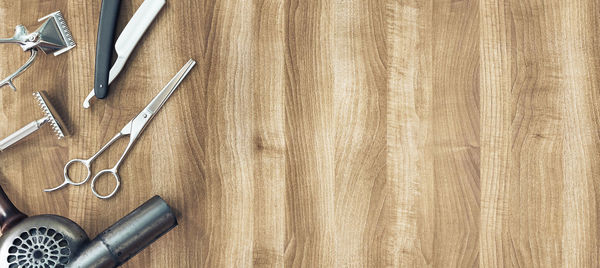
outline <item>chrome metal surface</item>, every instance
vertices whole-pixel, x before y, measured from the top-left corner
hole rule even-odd
[[[17,267],[64,267],[73,257],[74,253],[78,252],[85,244],[89,243],[89,239],[86,233],[76,224],[72,221],[66,218],[54,215],[40,215],[26,218],[8,230],[0,238],[0,267],[16,268]]]
[[[64,123],[47,98],[44,92],[36,92],[33,94],[44,114],[42,118],[32,122],[0,141],[0,151],[3,151],[40,129],[45,124],[49,123],[59,140],[60,139],[64,138],[68,133]]]
[[[0,267],[17,268],[23,267],[36,268],[44,268],[53,267],[57,268],[74,267],[82,268],[97,267],[116,267],[124,263],[177,225],[176,215],[162,198],[155,196],[102,232],[92,242],[81,227],[69,219],[55,215],[41,215],[28,217],[16,208],[0,186],[0,204],[2,232],[0,239]]]
[[[65,124],[59,116],[51,102],[48,99],[44,91],[40,91],[33,94],[45,115],[46,122],[50,123],[53,130],[59,139],[61,139],[68,135],[69,135],[68,130],[65,126]]]
[[[7,85],[11,87],[14,91],[16,91],[16,87],[14,84],[14,79],[22,73],[27,69],[29,68],[36,58],[36,57],[38,53],[36,49],[32,49],[33,50],[30,50],[31,54],[30,58],[27,60],[25,64],[12,74],[7,77],[1,81],[0,82],[0,88]]]
[[[112,168],[99,171],[92,179],[91,186],[92,191],[95,196],[101,199],[108,199],[115,195],[120,186],[120,177],[118,173],[118,169],[135,143],[138,137],[160,109],[195,65],[195,61],[190,59],[182,68],[148,105],[145,109],[132,120],[125,125],[122,130],[118,133],[96,153],[88,159],[73,159],[66,164],[63,171],[64,176],[64,180],[62,184],[54,188],[43,190],[46,192],[51,192],[60,189],[69,185],[79,186],[85,183],[92,177],[91,170],[91,164],[97,158],[116,141],[124,137],[129,136],[129,142],[122,155]],[[110,175],[115,179],[116,183],[115,187],[112,192],[106,195],[99,194],[96,190],[95,185],[98,178],[106,174]],[[87,175],[83,180],[76,182],[70,178],[68,174],[69,168],[75,164],[80,164],[86,167],[87,171]]]
[[[175,215],[172,210],[164,200],[158,196],[155,196],[149,200],[135,210],[101,233],[84,248],[79,255],[65,267],[80,267],[95,268],[116,267],[124,263],[139,252],[151,244],[178,224]]]
[[[0,39],[0,43],[11,43],[18,44],[25,51],[30,51],[31,55],[27,62],[15,72],[0,82],[0,88],[7,85],[16,90],[13,80],[23,72],[33,63],[36,58],[38,49],[42,51],[46,54],[52,53],[57,56],[71,49],[76,46],[71,33],[60,11],[57,11],[38,20],[39,21],[46,21],[35,31],[30,34],[23,25],[16,26],[15,34],[10,38]]]

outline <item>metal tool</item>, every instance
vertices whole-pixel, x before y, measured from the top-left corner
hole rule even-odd
[[[71,49],[76,46],[71,33],[60,11],[57,11],[38,20],[40,22],[46,20],[36,31],[29,33],[23,25],[16,26],[15,34],[12,38],[4,39],[0,39],[0,43],[14,43],[19,45],[25,51],[30,51],[31,55],[27,62],[15,72],[0,82],[0,87],[8,85],[14,90],[16,90],[13,80],[28,68],[34,61],[37,55],[38,49],[47,54],[52,53],[57,56]]]
[[[36,92],[33,94],[44,114],[44,117],[38,120],[35,120],[11,135],[1,141],[0,142],[0,151],[3,151],[19,141],[23,139],[36,131],[46,124],[50,124],[50,125],[57,136],[59,140],[63,138],[70,133],[68,133],[64,123],[52,105],[48,100],[44,92]]]
[[[155,196],[148,201],[101,233],[81,250],[73,260],[65,267],[80,268],[97,268],[116,267],[124,263],[151,244],[157,239],[178,225],[175,214],[165,201],[160,196]]]
[[[160,196],[155,196],[108,228],[91,241],[85,231],[74,222],[69,219],[55,215],[41,215],[28,217],[16,208],[0,186],[0,225],[2,232],[0,239],[0,267],[16,268],[23,267],[40,268],[44,267],[69,268],[87,268],[92,267],[99,268],[116,267],[124,263],[172,229],[178,225],[176,217],[169,205]]]
[[[117,55],[117,59],[110,70],[108,76],[106,76],[107,65],[98,66],[98,62],[109,62],[111,53],[105,51],[109,48],[112,53],[112,41],[110,47],[101,49],[97,47],[97,53],[105,53],[99,56],[105,59],[99,61],[97,56],[96,75],[96,79],[94,87],[85,100],[83,104],[83,108],[89,108],[91,99],[95,96],[101,98],[105,98],[108,91],[109,86],[122,70],[129,57],[139,41],[152,22],[165,4],[167,0],[146,0],[141,5],[126,26],[115,43],[114,48]]]
[[[87,160],[81,159],[74,159],[68,162],[64,168],[64,182],[55,188],[43,190],[49,192],[57,190],[69,185],[79,186],[87,182],[91,176],[91,163],[115,142],[125,136],[129,136],[129,142],[124,152],[113,168],[99,171],[92,179],[91,188],[94,195],[99,198],[104,199],[110,198],[116,193],[120,186],[120,178],[118,174],[118,169],[135,142],[144,129],[160,109],[193,67],[196,62],[190,59],[183,67],[159,93],[149,104],[145,109],[132,120],[104,146],[95,154]],[[102,195],[97,192],[95,188],[95,182],[102,174],[109,174],[113,176],[116,182],[114,190],[108,195]],[[76,163],[84,165],[87,169],[87,175],[85,179],[79,182],[75,182],[71,180],[68,174],[69,167]]]

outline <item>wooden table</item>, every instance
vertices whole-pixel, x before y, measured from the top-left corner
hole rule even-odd
[[[125,267],[217,267],[270,266],[338,267],[377,266],[418,267],[592,267],[600,262],[600,79],[600,34],[598,1],[520,0],[441,1],[386,0],[309,1],[293,0],[211,1],[171,0],[150,28],[112,88],[109,98],[84,111],[80,105],[92,86],[96,34],[100,1],[0,1],[1,34],[8,37],[19,22],[34,30],[36,19],[56,10],[62,10],[77,42],[77,48],[59,57],[44,55],[17,81],[18,92],[0,88],[0,132],[3,137],[41,115],[30,93],[46,89],[74,133],[68,139],[57,141],[48,127],[0,155],[0,183],[18,206],[28,214],[54,213],[75,219],[93,236],[155,194],[162,195],[179,213],[180,225],[133,259]],[[61,183],[63,165],[71,158],[89,156],[144,107],[190,57],[199,63],[141,137],[121,169],[123,184],[117,196],[107,201],[94,198],[88,185],[46,194],[41,190]],[[0,74],[7,75],[28,57],[14,46],[0,46]],[[123,1],[119,26],[120,31],[142,0]],[[120,147],[99,160],[97,167],[108,167],[121,154]]]

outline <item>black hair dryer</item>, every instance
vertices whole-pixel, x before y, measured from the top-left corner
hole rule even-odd
[[[2,233],[0,240],[0,267],[16,268],[21,267],[40,268],[53,267],[64,268],[71,267],[84,268],[117,267],[124,263],[177,225],[177,221],[174,213],[165,201],[160,196],[155,196],[102,232],[94,239],[90,241],[84,230],[71,220],[57,215],[41,215],[29,217],[19,211],[12,203],[0,186],[0,229]]]

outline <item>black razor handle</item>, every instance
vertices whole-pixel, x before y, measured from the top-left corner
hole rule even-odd
[[[99,99],[103,99],[107,96],[109,88],[109,77],[110,67],[114,44],[114,36],[121,0],[103,0],[101,6],[100,20],[99,22],[96,50],[95,73],[94,86],[95,96]]]

